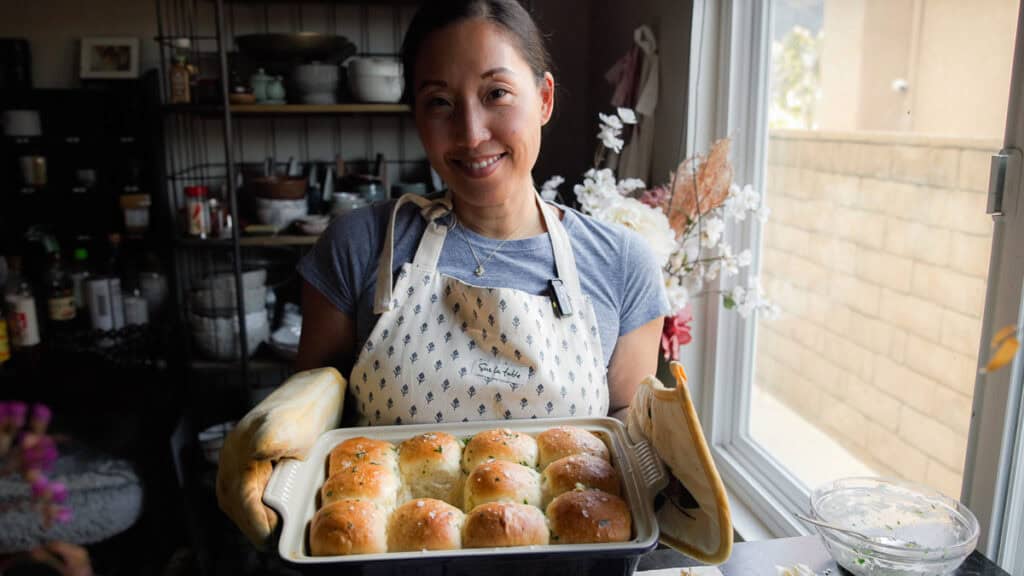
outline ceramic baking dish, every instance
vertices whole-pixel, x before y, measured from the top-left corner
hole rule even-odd
[[[276,467],[264,495],[264,502],[280,513],[282,529],[279,542],[279,557],[304,573],[367,574],[516,574],[523,575],[542,574],[573,575],[633,574],[641,555],[653,549],[658,542],[659,530],[653,504],[655,496],[669,483],[665,469],[646,441],[632,442],[622,422],[611,418],[559,418],[555,419],[484,421],[452,424],[388,426],[338,429],[326,432],[318,439],[305,461],[287,460]],[[389,441],[395,444],[424,432],[443,431],[460,438],[469,437],[483,430],[506,428],[535,436],[544,430],[560,425],[571,425],[599,433],[609,443],[614,465],[621,477],[624,498],[629,502],[633,524],[631,540],[622,543],[561,545],[412,552],[323,557],[311,556],[308,550],[308,528],[315,511],[316,494],[325,480],[326,463],[330,449],[347,438],[362,436]]]

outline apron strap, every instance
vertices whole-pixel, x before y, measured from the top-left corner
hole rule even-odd
[[[402,195],[394,205],[389,221],[384,245],[378,263],[377,278],[374,303],[374,313],[378,315],[393,308],[393,284],[392,271],[394,255],[394,231],[396,218],[401,207],[408,203],[413,203],[421,207],[421,214],[428,223],[427,230],[440,226],[434,221],[452,211],[452,204],[450,191],[443,198],[433,199],[410,193]],[[441,236],[441,246],[437,246],[438,256],[443,243],[443,235]]]
[[[420,266],[432,269],[437,266],[449,226],[435,221],[453,210],[450,190],[443,198],[433,200],[414,194],[405,194],[395,203],[388,226],[384,248],[379,259],[374,304],[374,314],[381,314],[394,308],[392,274],[394,246],[394,228],[398,212],[404,204],[411,202],[421,207],[421,212],[427,224],[413,261]],[[570,239],[555,210],[535,194],[536,201],[541,211],[552,245],[557,277],[565,283],[571,295],[579,302],[583,301],[581,286]]]
[[[573,297],[578,299],[577,305],[583,302],[583,295],[570,239],[554,208],[547,204],[537,193],[536,198],[541,211],[551,240],[556,267],[556,274],[566,285]]]

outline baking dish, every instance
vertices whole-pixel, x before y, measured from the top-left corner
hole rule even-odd
[[[657,546],[659,531],[654,505],[655,496],[670,483],[665,468],[646,441],[633,442],[622,423],[612,418],[555,418],[557,419],[484,421],[450,424],[429,424],[337,429],[326,432],[319,438],[304,461],[286,460],[276,467],[264,495],[264,502],[279,513],[282,526],[278,548],[281,559],[306,573],[383,574],[407,574],[419,571],[431,574],[555,574],[562,576],[573,574],[633,574],[640,556]],[[308,553],[308,526],[315,512],[316,495],[326,476],[325,462],[331,449],[346,438],[361,436],[390,441],[395,444],[421,433],[443,431],[460,438],[469,437],[483,430],[506,428],[535,436],[543,431],[561,425],[570,425],[598,433],[609,445],[614,465],[620,476],[624,497],[630,505],[633,525],[631,540],[618,543],[533,546],[517,548],[493,548],[316,557]]]

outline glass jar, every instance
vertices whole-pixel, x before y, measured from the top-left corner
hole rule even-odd
[[[204,186],[190,186],[185,188],[184,193],[185,193],[187,221],[187,231],[189,235],[205,238],[209,235],[210,229],[210,222],[208,200],[208,189]]]

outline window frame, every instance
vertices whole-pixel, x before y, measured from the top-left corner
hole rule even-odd
[[[701,349],[685,354],[698,360],[694,379],[698,406],[710,448],[728,490],[738,533],[744,540],[810,534],[812,529],[795,519],[792,513],[807,510],[809,490],[749,435],[750,404],[757,325],[730,312],[722,315],[718,297],[706,297],[698,303],[704,338]],[[683,145],[688,155],[707,150],[716,139],[731,136],[735,180],[763,191],[766,184],[768,87],[773,0],[693,0],[687,130]],[[1024,361],[1020,353],[1012,367],[992,375],[977,377],[962,496],[962,500],[977,514],[983,530],[978,550],[1024,575],[1024,551],[1014,550],[1024,532]],[[998,327],[1017,322],[1024,334],[1024,302],[1021,298],[1024,260],[1008,247],[1024,245],[1024,209],[1016,210],[1017,198],[1024,198],[1023,184],[1018,181],[1015,190],[1007,190],[1007,214],[995,221],[989,283],[979,359],[988,358],[987,341]],[[1020,9],[1005,147],[1024,148],[1024,43],[1024,1]],[[728,233],[733,246],[751,246],[753,254],[752,273],[760,273],[763,233],[757,218]]]

